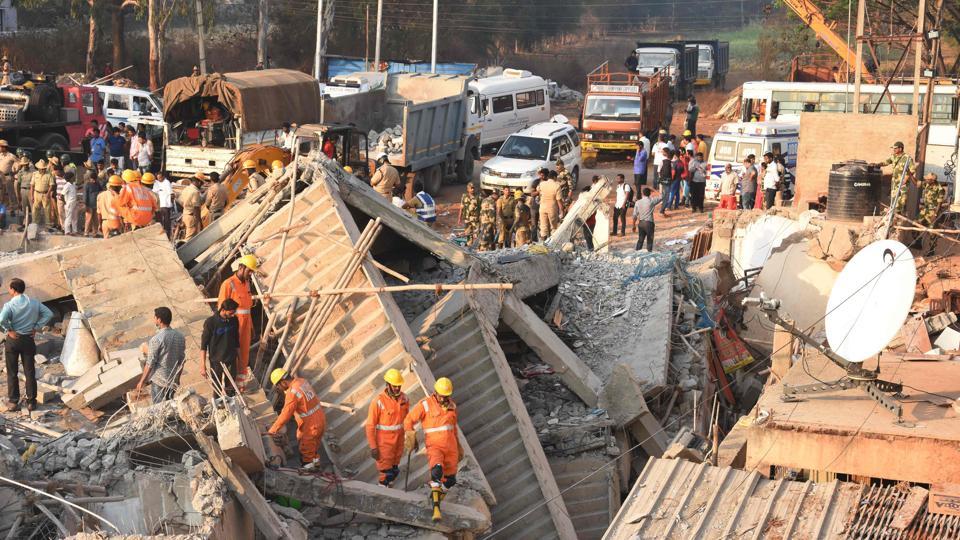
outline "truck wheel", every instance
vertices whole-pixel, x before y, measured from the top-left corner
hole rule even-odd
[[[56,88],[50,85],[44,84],[33,87],[30,94],[28,112],[30,117],[48,123],[60,121],[60,97]]]
[[[17,139],[17,147],[22,148],[28,152],[34,157],[39,154],[40,144],[38,140],[34,138],[30,137],[21,137]]]
[[[583,160],[583,166],[588,169],[591,169],[597,166],[597,159],[594,157],[590,157]]]
[[[50,133],[41,137],[40,142],[40,148],[47,149],[63,152],[69,151],[69,143],[66,138],[59,134],[54,133]]]
[[[457,163],[456,170],[457,181],[462,184],[470,182],[473,176],[475,165],[474,157],[472,151],[468,150],[464,155],[463,160]]]
[[[442,171],[440,165],[435,165],[424,171],[422,171],[422,179],[424,190],[433,196],[438,196],[442,183]]]
[[[574,184],[573,188],[574,190],[578,189],[579,185],[580,175],[580,171],[579,167],[575,166],[572,171],[572,176],[574,180]]]

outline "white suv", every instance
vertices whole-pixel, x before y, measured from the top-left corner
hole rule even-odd
[[[579,173],[582,166],[579,136],[574,127],[566,123],[552,122],[545,122],[531,126],[509,136],[501,146],[496,156],[487,161],[481,169],[481,189],[488,190],[504,188],[521,189],[529,193],[533,182],[537,177],[537,171],[542,168],[553,169],[558,158],[563,160],[566,170],[572,174],[577,183],[579,179]]]

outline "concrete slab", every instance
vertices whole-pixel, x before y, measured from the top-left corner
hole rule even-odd
[[[620,506],[620,479],[615,464],[611,464],[607,456],[586,454],[571,458],[550,458],[550,465],[559,487],[564,492],[563,497],[579,540],[599,540],[609,526]]]
[[[952,407],[937,405],[960,397],[960,362],[915,362],[895,360],[880,360],[881,377],[911,386],[902,392],[910,397],[901,400],[905,424],[897,425],[895,416],[858,389],[829,392],[806,396],[798,403],[785,403],[780,400],[784,383],[794,385],[814,383],[813,377],[825,381],[836,380],[843,371],[823,357],[808,351],[806,365],[799,363],[789,371],[783,382],[768,387],[756,407],[770,415],[762,424],[749,427],[746,448],[746,467],[766,472],[769,465],[920,483],[932,483],[947,478],[960,478],[960,424]]]

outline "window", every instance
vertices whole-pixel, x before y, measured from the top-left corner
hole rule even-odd
[[[736,149],[736,145],[735,141],[719,140],[715,143],[714,159],[721,161],[733,161],[737,158]]]
[[[82,94],[82,102],[85,114],[93,114],[94,110],[94,93],[88,93]]]
[[[580,142],[578,134],[575,130],[571,131],[568,135],[572,141],[573,146],[575,147],[579,146]]]
[[[524,92],[516,94],[516,105],[518,110],[528,108],[540,106],[544,104],[544,90],[535,90],[533,91]]]
[[[492,97],[492,109],[494,114],[508,112],[513,110],[513,95],[506,95],[504,96]]]
[[[479,96],[474,94],[470,94],[469,102],[470,104],[470,113],[475,115],[478,111]]]
[[[533,159],[542,160],[546,159],[548,140],[540,138],[511,135],[503,144],[497,155],[502,157],[524,159]]]
[[[107,107],[109,109],[130,110],[130,96],[113,94],[108,94]]]
[[[134,97],[133,100],[134,106],[134,110],[142,114],[153,114],[158,112],[155,106],[151,103],[149,99],[145,97]]]
[[[591,96],[587,98],[585,108],[585,119],[614,120],[640,120],[642,112],[640,107],[642,103],[640,97],[600,96]]]
[[[762,155],[761,147],[761,143],[746,142],[742,142],[738,144],[737,160],[741,161],[752,154],[758,157]]]
[[[569,154],[572,150],[572,146],[568,137],[561,135],[553,140],[551,148],[551,159],[555,159]]]
[[[781,143],[777,142],[771,144],[771,152],[775,155],[783,154],[782,153],[782,147]]]
[[[958,115],[958,98],[947,94],[934,94],[931,115],[931,124],[944,124],[955,125]]]

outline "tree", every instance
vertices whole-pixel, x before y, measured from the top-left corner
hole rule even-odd
[[[110,0],[112,36],[112,61],[114,69],[120,69],[124,66],[126,58],[125,37],[125,14],[137,8],[141,5],[141,0]]]
[[[149,45],[149,88],[154,91],[161,87],[165,81],[164,64],[164,49],[166,41],[166,31],[169,23],[175,13],[184,11],[186,7],[184,0],[147,0],[148,35]]]

